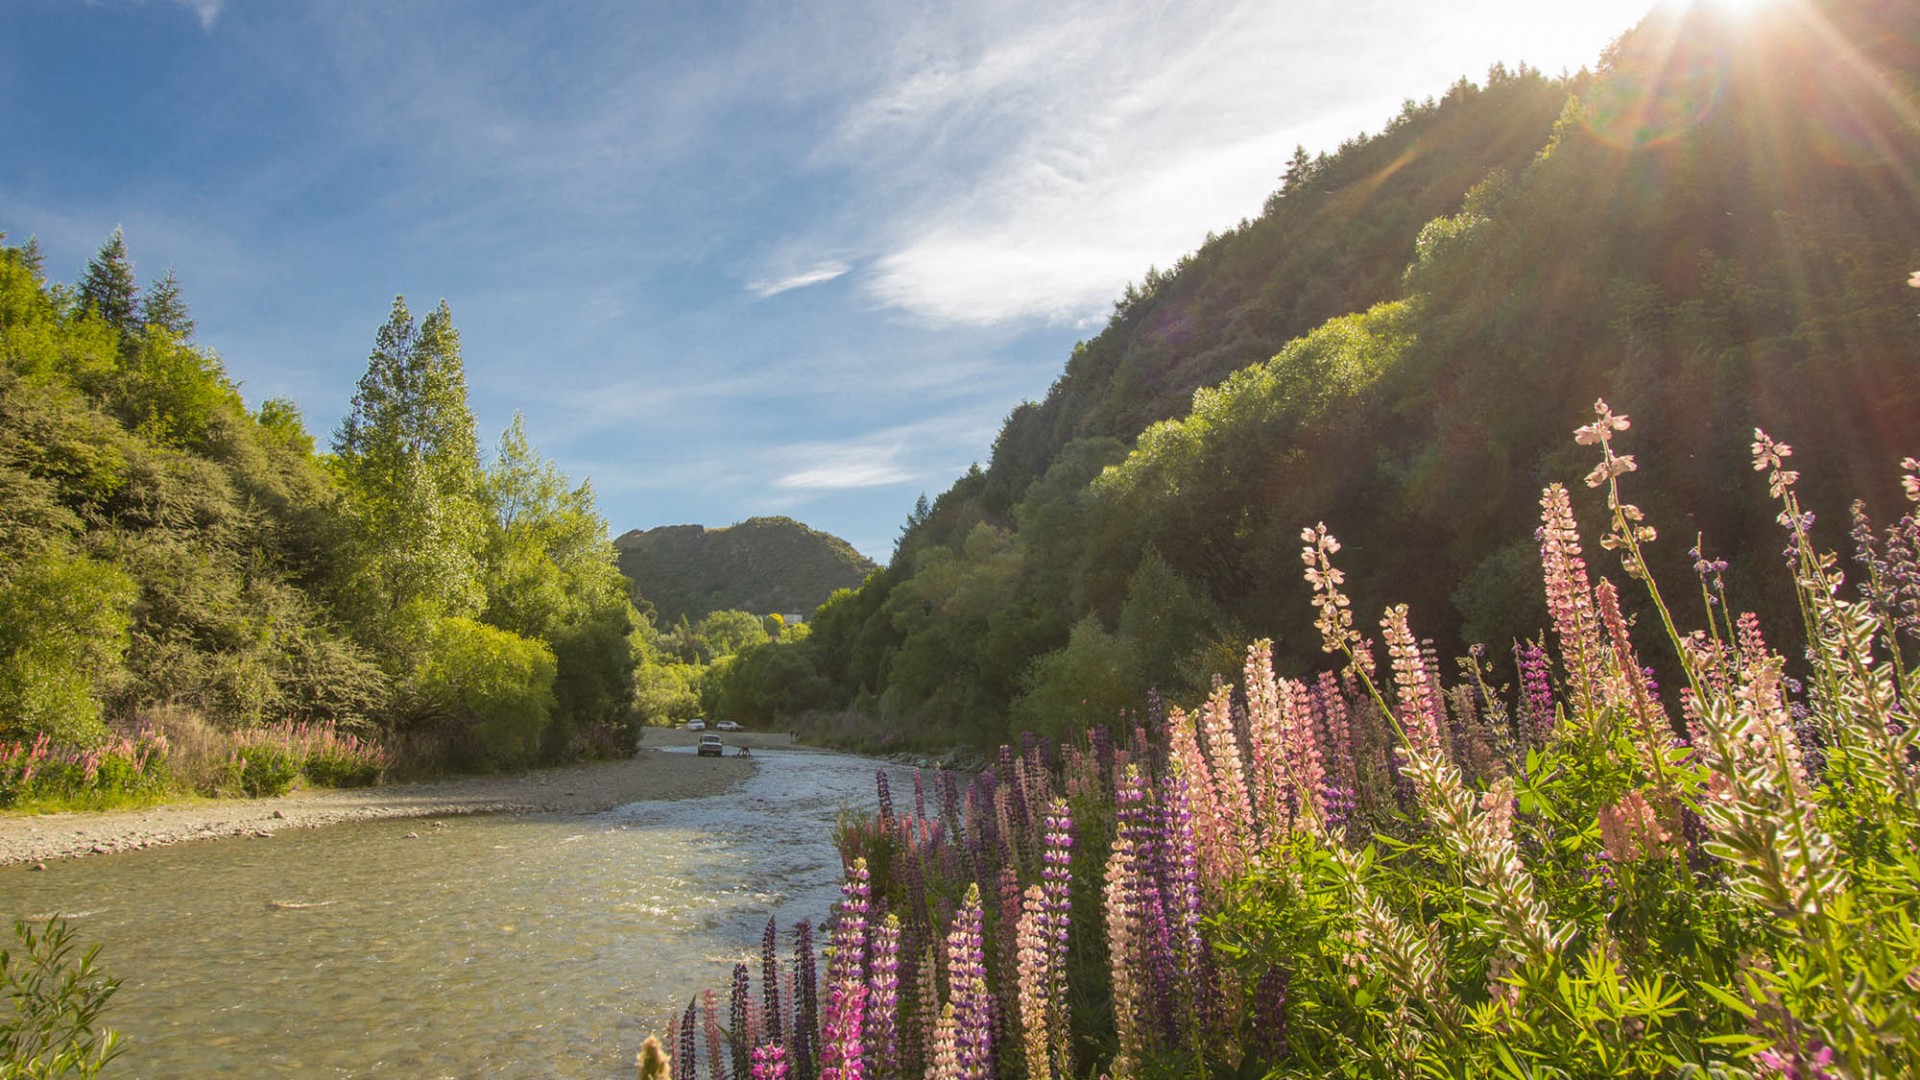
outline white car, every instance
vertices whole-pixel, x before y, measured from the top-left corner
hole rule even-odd
[[[696,718],[689,721],[686,726],[686,730],[691,731],[704,731],[706,727],[704,719]]]
[[[715,726],[718,731],[735,732],[742,730],[741,726],[735,722],[728,720],[721,720]]]

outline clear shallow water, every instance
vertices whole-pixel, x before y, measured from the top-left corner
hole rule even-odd
[[[212,841],[50,864],[46,872],[0,867],[0,916],[68,915],[85,943],[100,943],[102,968],[124,980],[107,1016],[129,1046],[108,1075],[133,1076],[629,1077],[635,1052],[702,988],[724,991],[734,963],[754,959],[768,914],[778,915],[783,930],[804,915],[820,920],[838,894],[839,869],[830,829],[842,807],[872,808],[874,761],[836,755],[764,751],[757,776],[723,797],[632,805],[589,816],[497,816],[375,822],[282,832],[274,839]]]

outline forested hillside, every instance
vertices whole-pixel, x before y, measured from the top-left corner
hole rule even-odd
[[[1539,633],[1546,615],[1533,578],[1538,491],[1587,472],[1565,440],[1600,395],[1633,418],[1641,505],[1665,530],[1653,557],[1685,572],[1696,537],[1735,568],[1728,585],[1775,626],[1799,624],[1787,592],[1761,584],[1778,545],[1764,493],[1738,483],[1755,425],[1793,443],[1818,495],[1810,502],[1826,544],[1845,542],[1849,499],[1894,505],[1893,464],[1920,445],[1920,328],[1907,278],[1920,263],[1920,9],[1876,0],[1816,2],[1817,23],[1783,5],[1735,17],[1713,5],[1662,7],[1613,45],[1592,77],[1563,82],[1498,71],[1316,161],[1298,155],[1266,210],[1123,298],[1103,333],[1077,349],[1047,400],[1014,410],[986,468],[966,475],[915,519],[891,566],[823,606],[791,669],[831,685],[830,705],[874,716],[884,730],[974,739],[1109,720],[1153,689],[1192,702],[1259,637],[1275,637],[1276,664],[1295,672],[1320,648],[1296,573],[1299,530],[1324,520],[1341,536],[1358,608],[1407,599],[1442,655],[1485,641],[1499,654]]]
[[[249,733],[265,727],[347,734],[379,738],[414,764],[504,768],[616,746],[632,720],[636,651],[647,647],[590,487],[570,483],[533,449],[517,419],[484,462],[467,399],[457,331],[445,302],[419,322],[397,299],[329,453],[318,452],[293,403],[273,399],[250,409],[215,353],[194,343],[194,326],[172,273],[141,290],[118,231],[74,287],[49,282],[36,247],[0,246],[0,740],[84,747],[145,730],[171,735],[174,749],[231,746],[237,763]]]
[[[683,619],[694,623],[715,611],[738,610],[761,613],[809,614],[838,589],[856,586],[877,567],[842,539],[786,517],[755,517],[722,529],[685,524],[630,531],[614,540],[621,570],[653,610],[658,624],[669,627]]]

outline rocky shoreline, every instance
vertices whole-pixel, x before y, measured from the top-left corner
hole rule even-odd
[[[305,789],[274,798],[239,800],[200,800],[131,810],[30,815],[0,814],[0,864],[42,865],[50,860],[141,849],[196,840],[241,837],[265,839],[282,830],[388,818],[428,818],[492,812],[590,814],[635,801],[701,797],[721,794],[753,774],[757,766],[750,757],[701,758],[644,747],[631,759],[549,769],[508,776],[475,776],[356,789]]]

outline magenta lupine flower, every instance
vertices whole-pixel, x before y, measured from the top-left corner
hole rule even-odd
[[[696,1052],[697,998],[691,998],[681,1018],[678,1035],[678,1052],[671,1064],[673,1080],[696,1080]]]
[[[914,816],[916,820],[925,820],[927,816],[924,785],[922,771],[917,768],[913,774]]]
[[[1815,1043],[1814,1047],[1806,1050],[1790,1047],[1783,1053],[1774,1047],[1754,1054],[1754,1060],[1784,1080],[1838,1080],[1838,1074],[1828,1071],[1834,1056],[1830,1047]]]
[[[763,934],[762,949],[762,990],[764,1017],[767,1038],[771,1043],[784,1045],[783,1009],[780,992],[780,970],[777,953],[777,929],[775,919],[771,916]],[[786,1060],[783,1055],[782,1061],[783,1073],[786,1066]]]
[[[733,970],[730,992],[730,1017],[732,1077],[737,1080],[747,1076],[750,1069],[750,1048],[754,1041],[750,1033],[752,1025],[749,1014],[750,978],[748,966],[744,963],[737,963]]]
[[[871,1080],[895,1080],[900,1071],[898,1011],[900,1006],[899,955],[901,924],[897,916],[889,913],[873,931],[868,984],[867,1027],[865,1034],[865,1069]]]
[[[863,1037],[868,991],[866,979],[867,923],[870,892],[868,865],[864,859],[857,859],[847,874],[832,936],[833,952],[829,962],[827,1010],[822,1023],[822,1039],[820,1048],[821,1080],[861,1080],[864,1054]]]
[[[947,939],[949,1002],[954,1010],[955,1028],[955,1046],[959,1080],[987,1080],[992,1074],[992,1037],[994,1001],[987,984],[984,960],[983,919],[980,891],[976,883],[970,887],[961,909],[954,920]]]
[[[752,1053],[751,1075],[753,1080],[789,1080],[789,1064],[785,1047],[777,1043],[773,1043],[755,1048]]]

